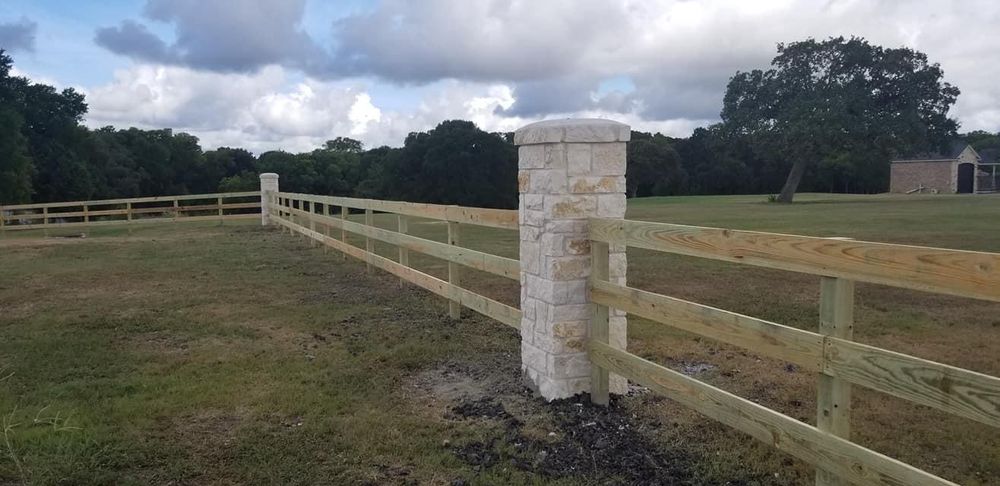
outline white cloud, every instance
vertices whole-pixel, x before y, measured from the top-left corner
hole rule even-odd
[[[926,52],[932,62],[941,62],[947,80],[964,91],[952,112],[966,129],[1000,130],[1000,42],[1000,4],[988,0],[896,1],[830,0],[773,0],[749,2],[740,0],[555,0],[540,2],[525,0],[432,0],[416,3],[403,0],[386,0],[335,21],[332,35],[336,48],[329,53],[300,31],[302,0],[273,9],[281,15],[237,15],[224,8],[208,8],[203,14],[194,0],[175,4],[153,0],[146,11],[150,18],[173,23],[178,38],[163,45],[194,55],[203,41],[212,43],[212,56],[170,61],[193,67],[138,64],[117,73],[113,83],[88,90],[91,125],[170,127],[199,135],[207,147],[226,144],[262,149],[308,150],[335,136],[354,136],[369,145],[399,145],[410,131],[430,129],[444,119],[466,118],[491,131],[510,131],[537,119],[598,115],[631,123],[636,129],[680,136],[717,119],[726,82],[736,71],[764,67],[775,54],[775,43],[839,35],[859,35],[887,47],[907,46]],[[268,35],[284,33],[291,43],[252,60],[241,58],[246,46],[231,39],[218,43],[216,37],[243,31],[249,26]],[[388,109],[371,85],[388,82],[418,87],[408,109]],[[226,30],[198,37],[194,27],[227,14]],[[628,80],[620,91],[600,92],[601,83],[615,78]],[[269,21],[281,24],[268,31]],[[273,0],[254,0],[262,6]],[[312,64],[303,64],[303,52]]]
[[[308,151],[339,135],[360,138],[367,146],[400,145],[409,132],[431,129],[442,120],[453,118],[470,119],[490,130],[513,130],[520,124],[520,120],[499,118],[493,115],[496,108],[509,106],[513,101],[510,88],[505,86],[455,82],[444,83],[442,89],[425,98],[414,111],[404,113],[382,110],[360,80],[324,81],[309,78],[297,80],[284,68],[272,65],[254,74],[214,73],[173,66],[138,65],[116,72],[114,82],[86,91],[90,111],[85,122],[92,127],[111,125],[116,127],[171,128],[198,136],[206,148],[228,145],[245,147],[258,152],[273,149]]]
[[[355,101],[348,113],[348,118],[352,123],[351,135],[354,137],[363,136],[368,130],[368,124],[374,122],[376,123],[381,121],[381,110],[372,104],[370,96],[366,93],[361,93],[356,96]]]
[[[369,74],[400,82],[416,82],[449,78],[510,84],[519,96],[511,111],[520,115],[543,115],[557,111],[590,110],[602,107],[611,112],[631,112],[634,102],[613,106],[588,96],[604,78],[630,76],[636,88],[629,96],[643,106],[642,120],[714,119],[720,111],[725,84],[736,71],[768,66],[778,42],[856,34],[888,47],[908,46],[927,53],[931,61],[941,63],[948,81],[964,90],[954,112],[970,128],[1000,129],[981,125],[994,117],[987,114],[1000,100],[1000,49],[1000,4],[992,0],[891,1],[841,0],[777,0],[759,1],[731,0],[554,0],[543,2],[523,0],[408,1],[385,0],[374,9],[338,20],[334,31],[340,54],[353,74]]]

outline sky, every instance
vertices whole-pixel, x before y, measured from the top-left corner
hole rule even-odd
[[[511,131],[542,118],[607,117],[632,125],[633,129],[683,136],[717,121],[726,84],[735,72],[767,67],[778,43],[856,35],[886,47],[909,47],[924,52],[944,69],[945,80],[963,91],[951,112],[964,130],[1000,131],[1000,6],[996,0],[423,0],[133,0],[0,0],[0,45],[14,57],[16,74],[62,88],[72,87],[87,95],[87,126],[171,128],[198,136],[204,147],[239,146],[258,152],[275,149],[306,152],[339,135],[360,139],[367,147],[401,145],[408,132],[428,130],[446,119],[468,119],[487,131]]]

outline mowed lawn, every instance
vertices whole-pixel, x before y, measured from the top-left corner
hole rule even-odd
[[[545,404],[522,389],[518,377],[518,337],[512,329],[469,312],[461,322],[449,321],[443,300],[352,261],[279,231],[248,224],[188,224],[90,230],[87,238],[59,238],[79,231],[8,235],[0,239],[0,405],[4,428],[0,450],[0,483],[91,484],[553,483],[674,482],[681,484],[810,484],[811,468],[678,405],[637,389],[606,413],[580,403]],[[801,195],[794,205],[768,204],[763,196],[653,198],[629,201],[629,219],[648,220],[1000,252],[1000,196],[855,196]],[[1000,376],[1000,305],[864,284],[858,286],[855,338],[862,342]],[[963,484],[1000,484],[1000,434],[998,430],[856,387],[852,427],[857,442]],[[630,285],[808,329],[817,328],[819,278],[630,249]],[[815,420],[815,376],[783,363],[635,318],[630,320],[629,350],[811,423]],[[463,245],[516,258],[516,233],[463,226]],[[468,271],[462,282],[481,292],[516,305],[517,283]],[[413,234],[443,240],[444,224],[416,221],[409,226]],[[412,264],[439,277],[447,273],[443,263],[411,254]],[[395,218],[378,214],[376,224],[393,229]],[[395,256],[392,248],[377,244],[379,253]]]

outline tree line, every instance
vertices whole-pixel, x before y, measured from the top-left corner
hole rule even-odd
[[[278,172],[284,191],[500,208],[516,207],[517,152],[510,133],[487,133],[468,121],[448,120],[425,132],[410,133],[402,147],[364,148],[358,140],[340,137],[304,154],[272,150],[258,155],[232,146],[203,151],[196,136],[165,130],[86,128],[81,122],[88,109],[83,95],[72,89],[60,90],[10,74],[13,60],[0,49],[0,204],[116,198],[256,190],[259,172]],[[892,157],[942,148],[957,136],[957,123],[946,116],[959,91],[943,81],[943,73],[921,53],[907,49],[885,49],[858,38],[833,38],[781,45],[770,69],[735,73],[727,89],[720,123],[696,129],[690,137],[680,138],[634,131],[628,146],[627,192],[630,197],[696,194],[760,194],[781,191],[780,199],[790,201],[795,191],[876,193],[888,188],[889,161]],[[974,132],[963,136],[977,148],[1000,146],[1000,133]]]

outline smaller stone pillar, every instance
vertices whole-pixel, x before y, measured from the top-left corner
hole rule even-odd
[[[591,367],[586,348],[588,330],[596,307],[589,300],[587,288],[591,265],[588,217],[624,219],[625,213],[626,142],[630,139],[630,126],[613,121],[596,119],[545,120],[515,131],[514,142],[518,147],[519,223],[520,234],[522,371],[528,384],[549,400],[564,398],[590,391]],[[610,281],[625,284],[625,248],[615,244],[610,249]],[[613,311],[609,320],[609,344],[621,348],[625,346],[626,325],[624,313]],[[626,390],[626,380],[612,374],[609,386],[610,393],[623,394]]]
[[[279,175],[275,173],[263,173],[259,175],[261,196],[261,220],[262,226],[268,226],[270,210],[269,205],[272,198],[272,194],[279,192]]]

